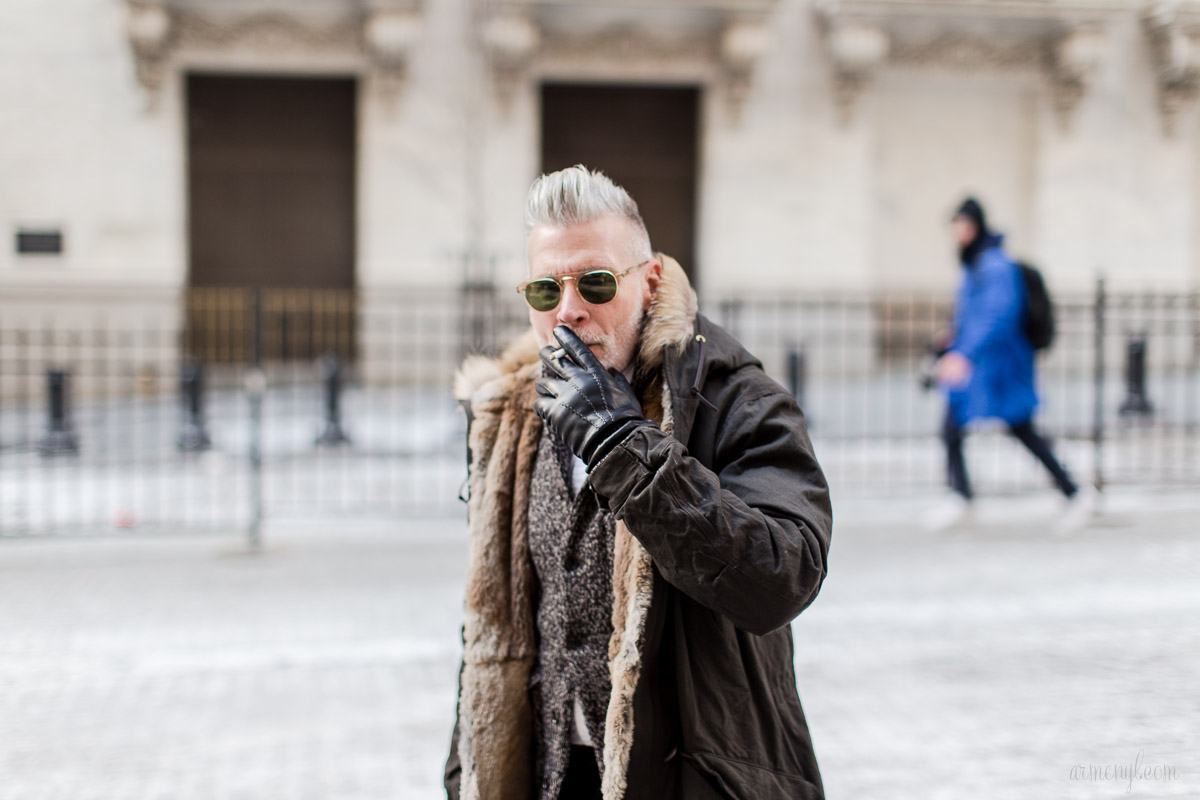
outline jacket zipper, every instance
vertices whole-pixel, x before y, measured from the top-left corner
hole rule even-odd
[[[717,407],[700,393],[700,388],[705,360],[707,341],[706,337],[701,334],[696,334],[695,339],[700,345],[700,353],[695,376],[691,390],[691,395],[696,398],[714,412],[718,411]]]

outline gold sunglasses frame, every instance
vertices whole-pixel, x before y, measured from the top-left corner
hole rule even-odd
[[[579,273],[556,276],[548,276],[540,278],[527,280],[516,287],[517,293],[522,295],[533,310],[542,313],[553,311],[561,303],[562,297],[565,292],[565,282],[575,280],[591,274],[602,273],[612,275],[617,285],[617,291],[619,291],[620,279],[650,263],[655,259],[651,258],[620,272],[616,273],[608,269],[594,269]],[[552,281],[558,286],[560,293],[558,303],[543,311],[533,308],[525,294],[526,288],[533,283],[547,280]],[[616,298],[616,290],[613,297],[602,303],[593,303],[580,295],[582,299],[590,305],[605,305]]]

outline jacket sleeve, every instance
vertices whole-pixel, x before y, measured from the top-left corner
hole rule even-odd
[[[450,752],[444,770],[444,785],[448,800],[458,800],[460,793],[461,766],[458,755],[459,725],[458,719],[456,718],[452,736]]]
[[[444,786],[448,800],[459,800],[460,794],[461,770],[461,764],[459,756],[460,717],[458,701],[456,701],[455,721],[452,733],[449,752],[444,769]],[[460,663],[457,697],[461,698],[462,663]]]
[[[463,662],[460,662],[456,696],[455,721],[451,737],[450,748],[444,770],[443,780],[448,800],[458,800],[460,796],[461,768],[459,753],[460,723],[460,708]],[[469,400],[464,400],[459,403],[465,413],[468,433],[466,439],[466,464],[469,471],[472,460],[472,454],[470,446],[470,428],[474,420],[473,410]],[[465,625],[460,631],[460,637],[465,641]],[[460,489],[460,499],[467,500],[462,495]]]
[[[664,578],[696,601],[729,618],[739,628],[761,636],[787,624],[815,599],[825,575],[832,520],[827,486],[808,439],[804,419],[791,396],[781,389],[737,401],[718,423],[714,471],[689,455],[686,445],[652,425],[640,427],[593,468],[589,478],[593,486],[646,549]]]
[[[1018,329],[1023,306],[1023,299],[1019,286],[1020,276],[1015,266],[999,257],[980,265],[978,278],[983,284],[969,307],[960,310],[962,317],[960,335],[951,348],[960,353],[973,363],[978,363],[984,351],[1008,339]]]

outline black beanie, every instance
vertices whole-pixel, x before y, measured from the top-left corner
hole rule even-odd
[[[961,262],[965,265],[969,266],[973,265],[982,251],[986,246],[990,238],[990,233],[987,227],[986,216],[981,204],[974,197],[969,197],[962,202],[955,214],[955,218],[961,216],[973,222],[977,228],[975,236],[971,242],[960,248],[959,255]]]
[[[956,212],[955,217],[962,216],[972,221],[978,228],[980,235],[987,235],[988,229],[986,215],[982,206],[974,197],[968,197],[962,203]]]

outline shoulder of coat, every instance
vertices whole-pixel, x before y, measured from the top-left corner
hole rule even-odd
[[[490,386],[504,378],[520,374],[538,361],[538,349],[536,339],[531,328],[512,342],[499,357],[471,356],[465,359],[454,377],[453,388],[455,398],[460,401],[470,401],[473,405],[477,403],[480,395]]]
[[[698,312],[698,299],[685,272],[675,259],[662,253],[657,253],[663,267],[655,299],[650,309],[639,346],[639,360],[643,369],[654,370],[662,366],[667,348],[674,348],[678,353],[688,346],[694,335],[695,318]]]

